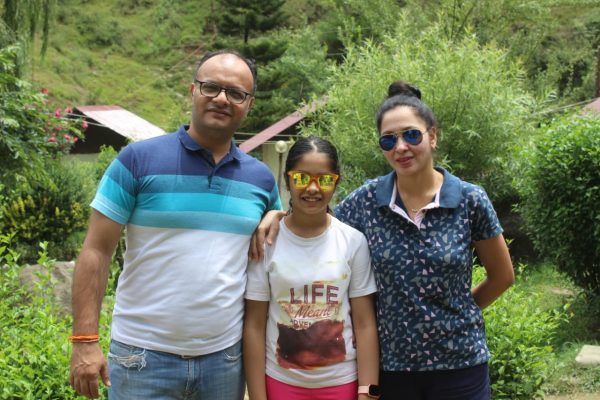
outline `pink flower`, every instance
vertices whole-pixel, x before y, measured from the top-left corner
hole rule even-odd
[[[66,141],[71,141],[72,139],[71,135],[67,134],[64,134],[63,137]]]
[[[47,95],[49,93],[48,89],[44,87],[44,88],[41,89],[41,93],[45,95]]]
[[[73,112],[72,108],[70,107],[66,107],[68,108],[65,108],[64,112],[70,114]]]
[[[80,139],[77,137],[73,137],[72,142],[75,143]]]
[[[60,117],[61,115],[61,111],[60,109],[56,109],[54,115],[56,117]]]
[[[82,123],[82,129],[87,129],[89,125],[88,125],[87,121],[84,120]]]
[[[57,139],[55,135],[53,135],[48,138],[48,142],[54,143],[58,140]]]

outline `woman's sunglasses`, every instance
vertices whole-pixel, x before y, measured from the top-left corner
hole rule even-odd
[[[339,175],[332,173],[316,175],[312,175],[304,172],[298,171],[290,171],[286,174],[291,178],[290,180],[293,186],[297,189],[304,189],[308,187],[313,180],[322,191],[331,191],[335,189],[336,183],[339,178]]]
[[[423,139],[423,132],[417,129],[409,129],[404,131],[396,133],[390,133],[380,136],[379,140],[379,144],[381,148],[385,151],[392,150],[396,145],[400,135],[406,144],[415,146],[420,144]]]

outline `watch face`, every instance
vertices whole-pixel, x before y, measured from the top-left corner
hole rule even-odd
[[[379,386],[375,385],[369,385],[369,391],[368,395],[371,396],[380,396],[380,391]]]

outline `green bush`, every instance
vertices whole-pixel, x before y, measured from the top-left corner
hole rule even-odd
[[[43,241],[50,242],[50,254],[54,259],[71,260],[76,257],[83,238],[83,234],[89,217],[89,206],[96,182],[93,167],[75,160],[63,161],[50,159],[45,162],[46,177],[22,177],[18,185],[10,190],[6,187],[4,191],[4,201],[0,206],[0,231],[16,233],[17,241],[16,245],[25,262],[36,261],[38,244]]]
[[[334,70],[331,87],[328,93],[328,103],[315,116],[312,124],[304,132],[327,137],[338,146],[343,164],[343,179],[339,196],[361,184],[367,178],[387,173],[390,169],[378,146],[374,115],[387,92],[387,87],[392,81],[400,79],[413,83],[421,89],[424,100],[436,114],[441,130],[438,153],[439,160],[461,178],[481,184],[487,189],[495,201],[514,194],[510,169],[513,148],[528,132],[528,110],[533,101],[521,87],[522,72],[518,65],[508,62],[505,51],[492,47],[481,47],[474,38],[466,36],[454,42],[444,38],[437,25],[415,31],[411,22],[400,16],[397,21],[395,33],[386,37],[381,44],[368,43],[360,48],[349,47],[345,63]]]
[[[69,400],[78,398],[68,384],[70,356],[70,347],[67,338],[71,331],[71,318],[62,316],[58,305],[52,295],[50,281],[52,264],[42,248],[38,262],[48,268],[48,274],[42,276],[33,293],[28,293],[19,283],[20,255],[11,248],[12,235],[0,235],[0,307],[0,390],[0,399],[45,400]],[[107,311],[111,307],[105,307],[101,320],[101,334],[103,348],[107,349],[110,317]]]
[[[492,387],[492,398],[496,400],[528,400],[542,397],[542,385],[553,370],[554,359],[553,349],[550,344],[557,331],[560,322],[568,317],[561,311],[545,311],[542,306],[544,300],[542,294],[530,293],[525,290],[519,290],[519,284],[505,292],[494,304],[484,310],[484,315],[488,345],[492,356],[489,364]],[[484,275],[484,268],[476,268],[474,272],[474,282],[480,281]]]
[[[41,93],[34,92],[29,83],[17,77],[17,69],[14,60],[20,50],[17,46],[0,48],[0,161],[0,181],[7,185],[12,185],[15,172],[29,170],[31,174],[43,175],[43,160],[67,153],[80,134],[79,130],[74,126],[74,121],[62,118],[60,109],[51,114],[45,103],[45,96]]]
[[[584,115],[569,115],[560,118],[541,128],[539,134],[532,139],[532,144],[523,151],[522,175],[517,183],[523,199],[520,209],[524,217],[534,245],[542,256],[557,264],[558,268],[572,278],[575,283],[583,288],[600,294],[600,202],[600,116]]]

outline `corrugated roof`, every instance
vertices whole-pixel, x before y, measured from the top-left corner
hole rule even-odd
[[[76,107],[83,115],[101,124],[123,136],[128,138],[134,141],[138,141],[162,135],[165,133],[162,129],[154,125],[133,113],[119,106],[113,105],[96,105],[92,106],[80,106]]]
[[[325,96],[318,101],[314,101],[280,120],[239,145],[239,148],[243,151],[247,153],[254,149],[285,130],[295,125],[304,119],[306,115],[316,110],[317,107],[326,103],[328,98]]]
[[[592,111],[594,113],[600,113],[600,97],[598,98],[597,98],[593,101],[585,106],[584,109],[584,110],[588,111]]]
[[[296,124],[304,118],[304,115],[297,111],[280,120],[239,145],[239,149],[247,153],[251,151],[273,137],[290,127]]]

